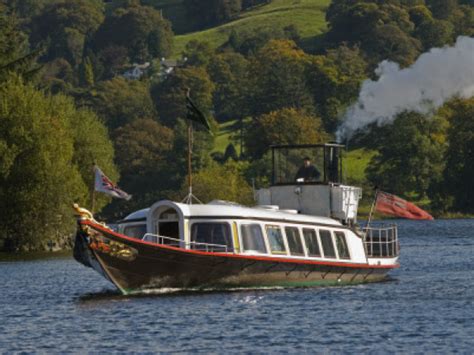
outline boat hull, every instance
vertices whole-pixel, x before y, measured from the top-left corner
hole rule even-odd
[[[115,233],[102,226],[89,221],[80,223],[76,239],[74,256],[80,263],[93,268],[110,281],[124,294],[147,289],[168,288],[201,289],[214,288],[267,287],[283,286],[288,287],[353,284],[384,281],[389,270],[397,266],[381,266],[333,262],[318,262],[300,259],[278,258],[222,253],[201,252],[144,242]]]

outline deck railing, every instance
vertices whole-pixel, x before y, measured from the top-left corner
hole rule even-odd
[[[399,245],[397,227],[396,225],[386,225],[372,226],[362,227],[364,234],[364,244],[368,257],[387,258],[397,257],[399,254]]]
[[[180,239],[148,233],[143,236],[142,240],[145,241],[158,244],[166,245],[188,249],[203,251],[210,252],[228,252],[228,246],[226,245],[208,243],[198,242],[190,241],[192,242],[186,242]]]

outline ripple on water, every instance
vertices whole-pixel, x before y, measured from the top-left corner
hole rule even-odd
[[[400,233],[402,247],[401,268],[392,272],[393,281],[384,283],[330,288],[284,289],[184,290],[180,289],[150,290],[135,295],[123,296],[95,273],[70,259],[61,259],[7,263],[0,263],[0,283],[4,286],[0,298],[2,309],[0,317],[0,348],[4,352],[208,352],[406,352],[472,352],[474,281],[473,265],[474,221],[470,220],[436,221],[432,223],[400,222]]]

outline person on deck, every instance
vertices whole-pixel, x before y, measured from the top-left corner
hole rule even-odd
[[[309,157],[305,157],[303,162],[303,166],[300,167],[296,175],[296,176],[295,180],[299,181],[303,180],[304,182],[308,182],[315,181],[319,180],[321,174],[315,166],[311,164],[311,160]]]

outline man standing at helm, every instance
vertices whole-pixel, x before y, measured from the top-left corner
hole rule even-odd
[[[308,182],[315,181],[319,180],[321,174],[315,166],[311,164],[311,160],[309,157],[305,157],[303,161],[303,166],[300,167],[296,175],[296,180],[299,181],[303,180],[304,182]]]

